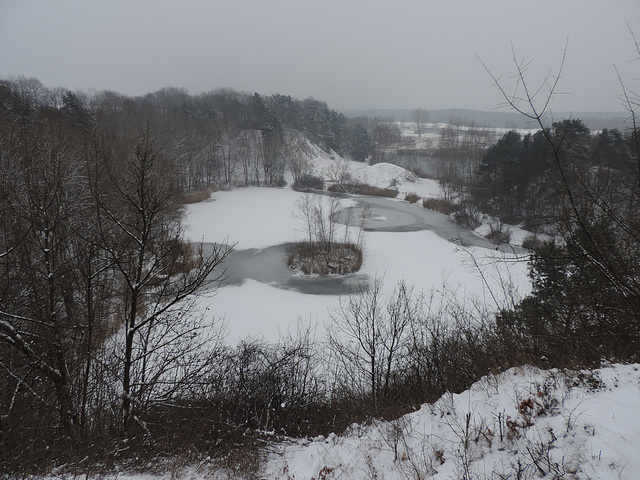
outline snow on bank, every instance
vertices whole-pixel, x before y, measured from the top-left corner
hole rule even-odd
[[[388,479],[424,478],[440,479],[461,478],[514,478],[637,479],[640,475],[640,365],[616,365],[599,370],[582,372],[543,371],[533,368],[513,369],[496,376],[488,375],[461,394],[447,394],[433,404],[426,404],[419,410],[391,422],[375,421],[368,425],[353,425],[345,435],[307,440],[293,440],[281,444],[267,462],[263,477],[281,480],[322,478],[326,480],[342,478],[357,479],[381,478]]]
[[[536,239],[542,242],[547,242],[553,240],[552,236],[543,233],[533,234],[531,232],[524,229],[519,225],[511,225],[501,222],[497,218],[484,214],[481,219],[481,224],[473,231],[478,235],[487,238],[491,235],[492,231],[500,231],[509,238],[509,243],[514,246],[520,247],[527,239]]]
[[[398,198],[403,200],[407,193],[414,193],[423,198],[438,198],[442,196],[442,189],[436,180],[421,178],[399,166],[387,163],[379,163],[371,166],[367,165],[354,169],[353,176],[363,183],[365,183],[382,188],[393,188],[398,190]]]
[[[331,434],[310,439],[288,439],[270,444],[265,462],[256,477],[271,480],[367,480],[375,478],[389,480],[424,479],[441,480],[460,479],[479,480],[510,479],[637,480],[640,476],[640,364],[611,366],[591,371],[544,371],[533,367],[513,368],[498,375],[487,375],[460,394],[446,394],[432,404],[424,404],[416,411],[392,421],[373,421],[366,424],[354,424],[342,435]],[[219,468],[208,458],[199,464],[185,465],[179,461],[173,466],[169,460],[165,474],[116,472],[86,477],[119,480],[210,479],[238,480],[255,477]],[[76,478],[76,476],[53,473],[47,479]]]

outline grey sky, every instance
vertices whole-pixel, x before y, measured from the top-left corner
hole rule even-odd
[[[630,84],[640,77],[640,62],[631,62],[637,55],[627,23],[640,41],[640,2],[636,0],[543,0],[525,2],[518,0],[189,0],[176,1],[156,0],[0,0],[0,76],[23,75],[37,77],[45,86],[75,89],[109,89],[136,96],[167,86],[185,87],[193,94],[222,87],[265,94],[280,93],[302,99],[310,96],[327,102],[331,108],[466,108],[488,110],[496,108],[502,101],[477,56],[497,75],[502,75],[508,86],[513,72],[512,43],[518,57],[534,61],[528,73],[534,85],[549,69],[557,70],[567,38],[568,50],[560,90],[568,94],[557,97],[552,106],[555,111],[622,111],[617,95],[620,90],[613,64]]]

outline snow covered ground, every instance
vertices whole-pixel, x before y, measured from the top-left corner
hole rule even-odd
[[[281,445],[266,465],[263,477],[277,480],[342,479],[493,479],[565,478],[610,480],[617,479],[637,480],[640,476],[640,365],[617,365],[593,371],[578,372],[544,371],[533,368],[511,369],[497,376],[486,376],[460,395],[447,394],[439,400],[393,422],[376,421],[366,425],[353,425],[345,435],[309,440],[295,440]]]
[[[375,421],[363,425],[354,423],[345,434],[309,439],[289,439],[272,445],[257,478],[272,480],[388,480],[431,479],[435,480],[560,479],[637,480],[640,475],[640,364],[610,366],[592,371],[544,371],[533,367],[513,368],[498,375],[487,375],[461,394],[446,394],[433,404],[424,404],[416,411],[391,422]],[[249,477],[230,470],[222,470],[206,461],[198,465],[175,467],[164,475],[116,473],[99,478],[127,480],[193,479],[238,480]],[[50,479],[64,478],[53,474]]]
[[[540,129],[536,128],[518,128],[496,127],[487,127],[480,125],[471,126],[459,125],[448,123],[438,123],[428,122],[423,125],[423,134],[419,136],[416,131],[416,126],[414,122],[396,122],[403,138],[412,140],[417,148],[437,147],[442,138],[443,131],[452,130],[460,137],[464,137],[467,132],[471,131],[492,137],[496,141],[510,131],[515,131],[522,136],[529,134],[534,134]]]

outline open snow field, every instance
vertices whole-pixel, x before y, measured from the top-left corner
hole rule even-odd
[[[303,239],[305,230],[297,205],[306,194],[286,188],[246,188],[214,193],[208,201],[188,206],[186,219],[188,238],[195,242],[221,242],[235,244],[237,256],[229,259],[230,281],[213,296],[203,296],[200,301],[201,308],[210,319],[225,319],[229,344],[250,336],[273,341],[280,335],[297,328],[299,324],[317,326],[320,334],[331,310],[338,306],[341,295],[357,290],[358,285],[382,276],[384,280],[384,291],[390,293],[400,280],[427,294],[444,289],[456,293],[459,299],[480,299],[492,306],[504,300],[504,287],[519,294],[525,293],[529,287],[525,258],[505,251],[456,225],[445,216],[399,200],[375,198],[370,201],[386,213],[371,217],[365,227],[375,228],[380,220],[394,224],[385,231],[369,231],[364,234],[365,261],[358,274],[339,279],[300,278],[287,269],[284,260],[284,244]],[[352,163],[353,175],[380,187],[394,182],[402,191],[414,191],[423,196],[437,196],[439,190],[436,182],[416,178],[396,165],[380,164],[371,167],[360,163]],[[341,199],[343,208],[354,208],[367,197],[353,197]],[[456,232],[467,237],[463,243],[477,246],[463,247],[447,239],[457,236]],[[314,291],[314,283],[325,286]]]

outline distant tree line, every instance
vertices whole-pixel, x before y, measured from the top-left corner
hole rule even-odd
[[[509,132],[487,151],[478,168],[478,174],[470,193],[480,209],[491,213],[510,223],[522,223],[533,231],[547,233],[552,241],[533,243],[530,267],[533,291],[513,309],[501,313],[498,323],[508,329],[514,337],[531,345],[539,356],[597,364],[603,358],[637,360],[640,353],[640,156],[635,126],[626,133],[615,130],[605,130],[593,134],[577,119],[554,123],[552,128],[522,137],[514,131]]]
[[[281,184],[284,173],[294,161],[306,156],[297,138],[304,137],[325,151],[333,151],[363,162],[370,154],[370,134],[361,121],[349,119],[328,107],[326,103],[310,98],[302,100],[279,94],[265,96],[224,89],[193,95],[180,88],[170,87],[138,97],[130,97],[111,91],[94,92],[90,95],[80,92],[72,92],[60,88],[48,89],[35,78],[17,77],[2,81],[2,87],[17,98],[9,101],[42,110],[57,110],[76,126],[88,126],[91,121],[97,121],[106,128],[117,128],[117,123],[124,118],[141,123],[148,122],[150,131],[165,141],[164,147],[172,153],[171,157],[183,191],[190,191],[214,184]]]
[[[594,134],[578,119],[554,123],[552,128],[523,136],[511,130],[486,152],[478,166],[474,182],[470,190],[471,198],[487,212],[502,217],[505,221],[524,222],[532,227],[546,223],[557,218],[562,207],[562,191],[558,191],[561,181],[561,171],[555,161],[553,150],[547,136],[559,145],[558,152],[561,157],[561,166],[570,190],[578,189],[580,182],[587,182],[600,190],[612,200],[614,196],[638,183],[639,174],[633,137],[616,130],[604,130]]]

